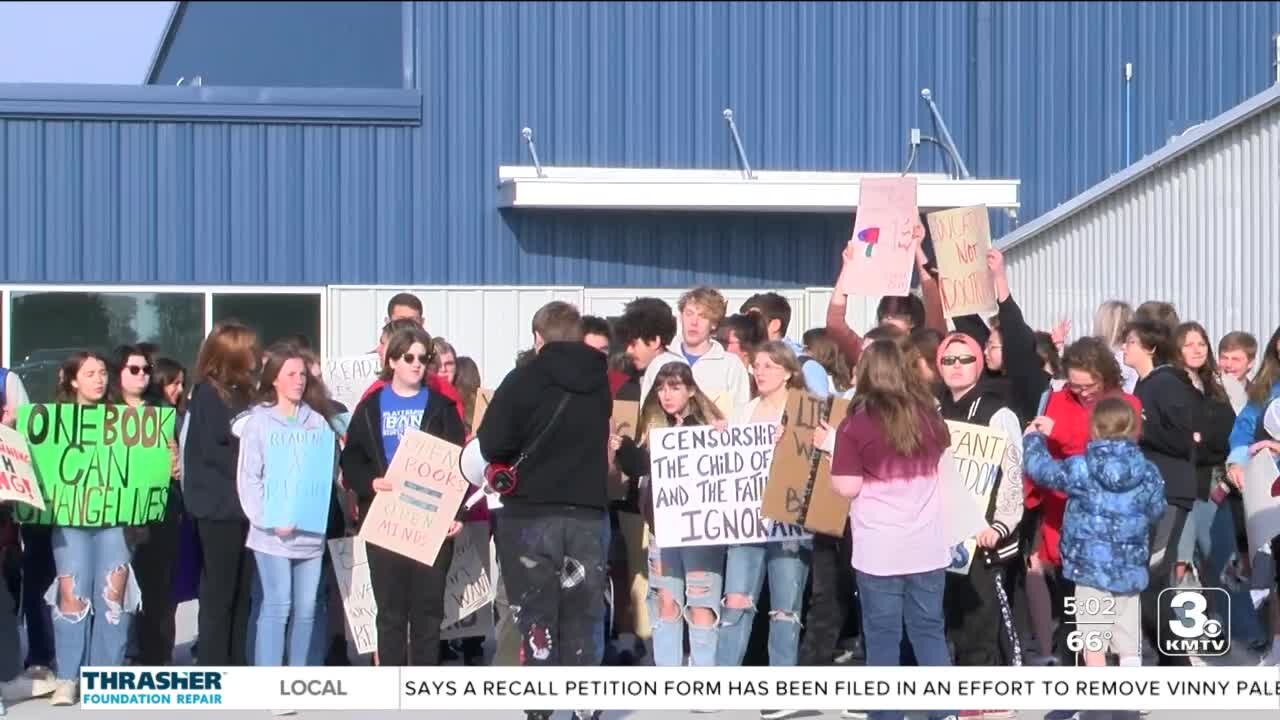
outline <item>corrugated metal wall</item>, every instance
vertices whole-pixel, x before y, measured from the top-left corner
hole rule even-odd
[[[1093,311],[1104,299],[1122,299],[1134,305],[1150,299],[1174,302],[1182,319],[1200,321],[1215,339],[1232,330],[1248,330],[1264,342],[1280,323],[1280,183],[1280,104],[1152,171],[1148,175],[1008,250],[1012,289],[1034,326],[1045,327],[1063,315],[1074,319],[1077,335],[1090,333]]]
[[[1021,177],[1024,221],[1070,197],[1125,165],[1123,139],[1129,122],[1134,161],[1189,125],[1207,119],[1268,85],[1272,74],[1271,34],[1280,29],[1280,3],[1016,3],[440,2],[405,6],[413,37],[414,84],[421,93],[421,126],[297,124],[286,118],[198,121],[96,120],[101,98],[68,107],[61,117],[0,111],[0,189],[6,281],[259,282],[434,285],[549,285],[682,288],[703,282],[729,288],[829,286],[852,218],[839,216],[635,215],[498,211],[497,166],[527,162],[518,131],[531,126],[546,164],[726,168],[737,163],[719,112],[733,106],[754,168],[885,171],[901,169],[910,127],[936,132],[918,91],[931,88],[974,175]],[[1124,63],[1135,63],[1131,113],[1124,112]],[[926,147],[919,169],[940,170],[939,153]],[[117,88],[124,102],[137,102],[138,88]]]

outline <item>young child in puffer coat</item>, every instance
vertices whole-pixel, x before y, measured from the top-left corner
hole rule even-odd
[[[1064,492],[1068,498],[1061,535],[1061,553],[1064,576],[1076,583],[1076,621],[1085,633],[1103,626],[1113,637],[1100,651],[1084,651],[1086,665],[1105,666],[1107,648],[1119,656],[1121,666],[1141,666],[1140,593],[1148,585],[1149,531],[1165,511],[1164,483],[1157,468],[1143,456],[1136,443],[1139,433],[1139,418],[1130,405],[1121,398],[1107,398],[1096,405],[1090,419],[1091,440],[1084,455],[1054,461],[1037,426],[1033,425],[1024,441],[1025,469],[1043,487]]]

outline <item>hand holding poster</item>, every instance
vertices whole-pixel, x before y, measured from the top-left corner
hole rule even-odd
[[[376,353],[355,356],[327,359],[324,364],[323,379],[334,400],[344,405],[350,410],[354,410],[365,390],[376,380],[381,369],[381,361]]]
[[[358,538],[346,537],[329,540],[331,559],[338,585],[351,638],[359,655],[374,653],[377,648],[376,614],[377,608],[371,584],[366,543]]]
[[[464,496],[470,485],[461,475],[459,469],[460,447],[415,429],[407,429],[385,477],[393,486],[393,491],[378,493],[362,526],[360,537],[368,542],[429,565],[434,563]]]
[[[992,314],[997,308],[992,278],[987,265],[987,253],[991,248],[988,216],[986,206],[976,206],[930,213],[927,218],[940,273],[939,283],[945,317],[949,318],[975,314]]]
[[[824,419],[823,409],[827,403],[800,388],[789,391],[784,418],[783,436],[774,453],[765,492],[762,511],[765,517],[782,522],[794,523],[812,531],[835,537],[842,537],[849,513],[850,500],[836,493],[831,483],[831,455],[814,449],[814,431]],[[840,398],[832,398],[825,420],[834,432],[847,414],[850,401]]]
[[[768,422],[731,427],[721,431],[709,426],[656,429],[650,433],[651,476],[656,540],[660,547],[743,544],[809,539],[811,535],[801,527],[766,519],[762,514],[762,500],[776,441],[775,426]]]
[[[327,528],[331,494],[334,485],[336,436],[328,425],[317,429],[273,428],[266,432],[263,477],[264,490],[263,507],[265,526],[271,528],[291,527],[304,532],[324,534]]]
[[[1273,538],[1280,534],[1280,472],[1277,468],[1275,455],[1267,450],[1263,450],[1251,458],[1245,469],[1243,492],[1247,535],[1250,545],[1250,555],[1270,543]]]
[[[950,448],[960,485],[964,490],[963,495],[979,513],[983,522],[980,530],[986,527],[985,519],[987,510],[990,506],[1005,456],[1008,441],[1005,433],[980,425],[954,421],[947,421],[952,441]],[[963,540],[968,554],[968,560],[963,567],[948,568],[953,572],[966,575],[977,550],[976,541],[971,535]]]
[[[30,452],[26,441],[21,434],[5,425],[0,425],[0,501],[14,501],[27,504],[41,511],[45,509],[43,498],[31,462]]]
[[[853,235],[848,243],[856,249],[851,273],[841,275],[842,284],[839,290],[847,294],[875,297],[884,296],[905,296],[909,294],[916,250],[924,235],[917,206],[917,182],[914,176],[867,178],[861,180]]]
[[[169,442],[174,438],[175,409],[151,406],[133,407],[108,405],[38,404],[21,406],[18,411],[18,429],[26,439],[45,505],[44,511],[23,504],[15,507],[15,517],[21,523],[67,527],[106,527],[126,525],[143,525],[163,519],[167,510],[171,457]]]
[[[625,401],[615,400],[613,404],[612,420],[615,434],[630,438],[635,439],[635,432],[638,421],[640,403],[636,401]]]

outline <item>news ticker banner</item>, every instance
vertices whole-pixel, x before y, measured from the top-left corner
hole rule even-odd
[[[85,668],[81,680],[81,704],[84,709],[231,710],[432,710],[437,711],[553,709],[634,710],[757,710],[761,708],[823,710],[848,708],[952,711],[997,707],[1016,710],[1049,710],[1069,707],[1078,710],[1280,710],[1280,669],[1251,667],[1126,668],[934,667],[887,668],[809,667],[658,668],[646,667],[534,668],[530,667],[316,668],[262,667],[180,669],[178,668]]]

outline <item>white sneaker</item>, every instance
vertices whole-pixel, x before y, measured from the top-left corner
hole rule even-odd
[[[61,680],[56,681],[50,702],[51,706],[71,706],[77,704],[78,698],[79,684],[77,680]]]
[[[843,720],[867,720],[869,716],[867,711],[855,710],[843,710],[840,716]]]
[[[51,678],[41,677],[29,677],[25,675],[20,675],[11,680],[0,682],[0,697],[7,700],[22,700],[49,695],[55,690],[56,684]]]

